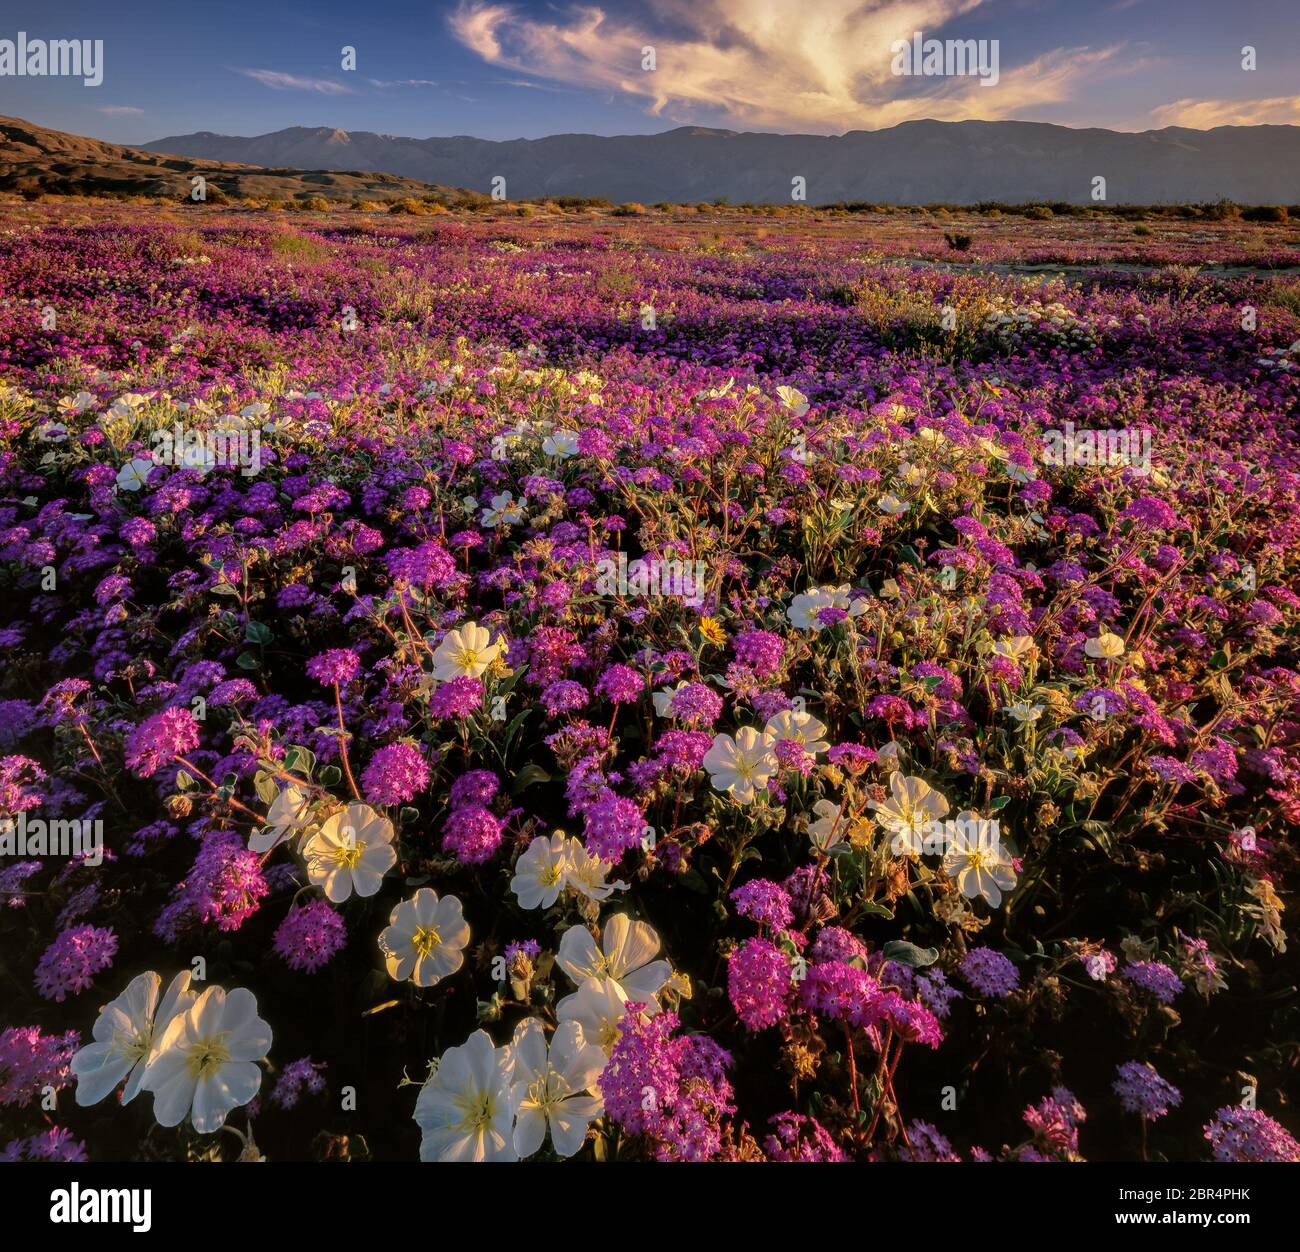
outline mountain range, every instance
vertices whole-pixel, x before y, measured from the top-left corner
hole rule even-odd
[[[224,196],[303,201],[315,196],[385,200],[433,195],[459,196],[457,188],[436,187],[392,173],[345,171],[315,167],[289,167],[280,162],[250,163],[215,161],[211,158],[152,152],[49,129],[12,117],[0,117],[0,189],[27,193],[143,195],[182,199],[190,195],[194,175],[201,175]]]
[[[688,127],[651,135],[600,136],[576,133],[496,142],[464,136],[419,139],[340,129],[294,127],[254,137],[227,136],[209,132],[169,136],[144,145],[144,150],[205,160],[321,170],[376,170],[424,182],[457,185],[488,194],[500,176],[509,199],[586,196],[647,203],[728,199],[734,203],[790,203],[795,178],[804,178],[807,202],[974,203],[981,201],[1087,203],[1094,199],[1094,177],[1105,177],[1105,202],[1140,204],[1234,200],[1245,205],[1300,203],[1300,126],[1276,125],[1218,127],[1207,131],[1176,127],[1133,133],[1017,121],[923,121],[836,136],[789,135]]]

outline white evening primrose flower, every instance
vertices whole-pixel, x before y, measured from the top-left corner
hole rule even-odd
[[[1032,655],[1036,649],[1036,644],[1031,636],[1017,636],[1011,638],[995,641],[989,649],[992,655],[1015,661]]]
[[[97,399],[92,393],[83,390],[70,397],[64,397],[59,400],[57,407],[60,414],[66,416],[80,415],[97,406]]]
[[[110,416],[116,419],[130,418],[147,403],[150,397],[144,394],[128,392],[114,400],[110,408]]]
[[[578,1021],[563,1022],[554,1033],[548,1050],[542,1020],[530,1017],[519,1024],[512,1039],[511,1100],[515,1115],[513,1146],[520,1159],[532,1155],[543,1145],[548,1129],[555,1153],[562,1158],[571,1157],[582,1148],[590,1123],[604,1111],[596,1083],[608,1060],[600,1048],[588,1042]]]
[[[489,631],[471,621],[445,635],[432,656],[432,675],[440,683],[461,677],[480,678],[502,651],[501,641],[492,642]]]
[[[154,1092],[154,1117],[161,1126],[176,1126],[189,1114],[194,1130],[203,1135],[219,1130],[232,1109],[250,1103],[261,1086],[261,1072],[256,1063],[266,1057],[273,1039],[269,1025],[258,1016],[255,996],[241,987],[228,994],[220,987],[210,987],[169,1022],[146,1066],[142,1089]]]
[[[129,1103],[140,1089],[149,1057],[174,1016],[186,1010],[196,996],[189,990],[190,972],[186,970],[175,976],[159,1006],[161,978],[155,971],[147,971],[133,979],[119,996],[101,1009],[92,1029],[92,1043],[80,1049],[72,1058],[70,1068],[77,1081],[76,1103],[82,1107],[97,1104],[126,1080],[120,1103]]]
[[[679,682],[672,688],[665,688],[652,694],[652,702],[657,716],[666,718],[671,716],[671,707],[672,701],[678,692],[691,684],[684,680]]]
[[[1031,704],[1022,701],[1011,704],[1006,707],[1005,712],[1022,725],[1031,724],[1037,722],[1045,710],[1045,705]]]
[[[702,761],[715,790],[730,794],[737,803],[748,806],[760,790],[765,790],[769,780],[777,771],[778,763],[773,751],[775,742],[770,735],[757,733],[751,726],[739,730],[734,738],[727,734],[717,734]]]
[[[794,596],[787,611],[787,617],[796,628],[802,630],[820,630],[823,624],[817,619],[821,609],[833,606],[833,599],[822,588],[813,588],[810,592],[799,593]]]
[[[517,1159],[512,1137],[512,1120],[507,1049],[496,1049],[486,1031],[476,1030],[464,1044],[444,1051],[436,1070],[420,1090],[413,1115],[422,1132],[420,1155],[421,1161],[509,1161]]]
[[[527,849],[518,859],[510,886],[517,896],[520,907],[525,909],[548,908],[554,904],[567,884],[571,865],[567,836],[561,831],[549,837],[540,835],[532,840]]]
[[[886,493],[877,500],[877,506],[881,511],[890,516],[899,516],[910,509],[910,504],[891,493]]]
[[[848,822],[841,819],[841,806],[827,799],[820,799],[813,806],[813,810],[817,815],[817,820],[808,823],[808,833],[813,847],[820,852],[827,852],[836,847],[844,844]]]
[[[389,976],[399,982],[410,980],[418,987],[429,987],[458,970],[463,963],[463,951],[470,937],[470,929],[464,918],[461,903],[457,897],[449,895],[441,898],[430,888],[420,888],[412,898],[397,905],[390,914],[390,924],[380,935],[379,944]]]
[[[378,891],[384,874],[396,863],[396,852],[392,845],[394,831],[391,822],[366,804],[354,802],[329,818],[305,841],[302,849],[310,883],[322,888],[331,903],[340,903],[354,894],[368,898]]]
[[[216,455],[206,440],[202,439],[187,440],[182,447],[178,463],[179,467],[194,470],[203,476],[216,466]]]
[[[569,869],[566,886],[596,903],[605,901],[615,890],[628,891],[629,884],[619,879],[611,883],[606,881],[612,866],[593,853],[589,852],[579,840],[570,838],[568,842]]]
[[[925,837],[931,824],[941,820],[949,809],[948,801],[919,777],[906,776],[895,770],[890,777],[890,797],[882,801],[869,801],[867,806],[874,810],[878,824],[895,835],[891,848],[895,855],[907,853],[920,856],[923,852]]]
[[[1015,889],[1017,878],[1011,857],[999,837],[997,823],[980,817],[972,811],[962,811],[955,821],[944,823],[950,844],[942,864],[943,871],[954,879],[962,895],[970,899],[980,896],[994,909],[1002,903],[1002,892]]]
[[[620,1035],[628,997],[619,983],[613,979],[592,977],[584,981],[576,992],[560,1000],[555,1007],[559,1022],[575,1021],[582,1027],[584,1037],[598,1045],[608,1057]],[[646,1007],[646,1015],[656,1015],[658,1003],[652,1000]]]
[[[121,467],[116,477],[116,486],[119,491],[136,492],[144,488],[149,475],[155,467],[155,463],[151,457],[140,456],[134,458]]]
[[[590,931],[583,925],[572,926],[562,934],[557,953],[557,963],[575,985],[580,986],[589,978],[607,978],[618,982],[625,994],[625,999],[650,1004],[671,975],[671,965],[665,960],[655,960],[662,942],[654,929],[644,922],[631,920],[626,914],[616,913],[607,920],[598,946]]]
[[[294,783],[289,783],[283,787],[268,809],[266,829],[253,832],[249,839],[249,850],[259,854],[264,854],[282,842],[295,836],[308,824],[307,812],[312,800],[311,794]]]
[[[64,423],[48,420],[40,425],[36,431],[37,438],[43,442],[50,443],[62,443],[68,440],[68,428]]]
[[[787,611],[787,617],[797,629],[819,631],[824,628],[818,616],[822,609],[832,607],[842,610],[854,618],[866,611],[866,606],[862,599],[850,599],[848,583],[837,587],[825,586],[812,588],[807,592],[795,595]]]
[[[573,457],[578,454],[578,433],[571,430],[561,429],[544,437],[542,444],[542,450],[546,455],[566,459]]]
[[[483,526],[490,529],[503,525],[515,524],[523,520],[524,512],[514,501],[512,493],[507,491],[493,496],[489,507],[483,510],[480,521]]]
[[[797,417],[802,416],[808,412],[809,406],[807,398],[803,393],[794,387],[784,385],[776,388],[776,394],[783,407]]]
[[[1120,636],[1104,630],[1097,637],[1088,639],[1084,646],[1084,651],[1087,656],[1096,659],[1113,659],[1122,656],[1125,650],[1124,640]]]
[[[896,580],[892,578],[887,578],[881,583],[880,597],[886,599],[898,599],[901,595],[901,590]]]
[[[812,756],[828,751],[829,745],[822,736],[826,733],[826,726],[806,711],[786,710],[769,719],[764,731],[774,742],[784,740],[797,742]]]

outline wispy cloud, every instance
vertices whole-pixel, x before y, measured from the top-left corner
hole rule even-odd
[[[1204,100],[1182,99],[1157,108],[1151,113],[1155,127],[1176,126],[1199,129],[1207,129],[1219,126],[1275,124],[1300,124],[1300,95],[1250,100]]]
[[[141,108],[132,106],[112,105],[112,106],[100,106],[97,111],[106,115],[143,115],[145,111]]]
[[[956,20],[980,7],[982,0],[906,0],[883,7],[852,0],[648,0],[637,17],[612,14],[593,4],[578,4],[552,17],[536,18],[498,0],[462,0],[449,19],[454,36],[489,63],[521,75],[645,98],[651,113],[688,121],[699,110],[719,109],[735,124],[827,132],[879,127],[923,117],[951,120],[1021,117],[1028,109],[1069,100],[1085,80],[1118,71],[1120,47],[1056,49],[1015,67],[1002,64],[998,85],[984,88],[976,78],[900,78],[891,72],[891,43],[914,33],[953,38],[975,37]],[[656,69],[642,70],[643,47],[654,47]],[[985,20],[978,36],[997,39],[1000,32]]]
[[[386,80],[366,79],[368,84],[377,89],[391,89],[409,87],[439,87],[443,85],[436,80],[416,79]]]
[[[354,94],[352,88],[334,80],[303,77],[274,70],[255,68],[232,67],[235,72],[276,90],[291,90],[311,92],[328,95],[341,95]]]

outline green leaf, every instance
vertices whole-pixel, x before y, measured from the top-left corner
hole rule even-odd
[[[332,787],[338,784],[342,776],[341,771],[338,767],[330,765],[321,770],[318,780],[323,787]]]
[[[260,668],[261,663],[259,659],[247,650],[239,654],[236,658],[236,664],[242,669],[251,671]]]
[[[1000,811],[1010,803],[1011,797],[1007,795],[1003,795],[995,798],[990,806],[990,811],[995,813]]]
[[[511,743],[521,727],[532,711],[531,709],[525,709],[514,717],[507,725],[504,733],[502,750],[503,756],[508,753]]]
[[[290,746],[286,751],[284,761],[285,767],[288,771],[298,773],[310,778],[316,762],[315,754],[304,747],[298,746]]]
[[[248,642],[255,643],[261,646],[266,646],[272,642],[274,635],[270,628],[264,624],[250,621],[245,626],[244,638]]]
[[[258,770],[254,777],[254,788],[259,798],[263,803],[270,804],[278,797],[279,789],[277,782],[271,774],[264,770]]]
[[[932,964],[938,959],[938,950],[934,948],[922,948],[909,942],[900,940],[893,940],[886,943],[883,948],[883,955],[886,959],[915,968],[923,968]]]
[[[540,766],[530,763],[519,771],[511,788],[511,794],[517,794],[532,784],[540,782],[547,782],[551,781],[551,775]]]

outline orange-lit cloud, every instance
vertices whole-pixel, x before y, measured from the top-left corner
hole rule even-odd
[[[642,19],[611,14],[596,5],[579,4],[540,20],[496,0],[463,0],[449,21],[456,37],[492,65],[556,82],[643,97],[654,115],[687,122],[697,109],[721,110],[735,125],[832,133],[881,127],[919,118],[951,120],[1016,118],[1032,108],[1071,99],[1082,81],[1117,70],[1119,47],[1056,49],[1020,66],[1001,65],[998,84],[984,87],[977,77],[900,78],[891,71],[891,44],[920,30],[929,38],[973,38],[956,20],[979,7],[983,0],[911,0],[882,7],[851,0],[647,0]],[[654,47],[656,69],[642,70],[644,47]],[[996,38],[998,31],[981,26],[980,37]]]
[[[1192,99],[1179,100],[1153,110],[1152,123],[1154,127],[1175,126],[1199,129],[1207,129],[1219,126],[1278,124],[1300,124],[1300,95],[1251,100],[1218,100],[1200,101]]]

